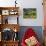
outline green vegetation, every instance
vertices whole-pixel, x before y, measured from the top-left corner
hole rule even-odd
[[[26,8],[28,9],[24,8],[23,11],[24,9],[23,13],[23,17],[26,18],[37,18],[37,15],[36,8]]]

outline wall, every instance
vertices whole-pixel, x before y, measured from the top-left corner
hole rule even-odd
[[[20,12],[19,24],[22,26],[43,26],[43,11],[42,0],[34,0],[36,1],[32,0],[17,0],[17,2],[20,7],[20,11],[19,14]],[[37,10],[37,19],[23,19],[23,8],[36,8]],[[8,0],[10,1],[6,0],[0,0],[0,6],[3,6],[1,7],[6,6],[14,6],[15,5],[14,1],[16,0]],[[10,20],[10,19],[9,18],[9,20]]]
[[[13,2],[16,0],[0,0],[0,6],[3,7],[7,7],[14,6],[15,3]]]
[[[21,9],[20,20],[20,25],[25,26],[43,26],[43,11],[42,0],[34,0],[36,1],[32,0],[23,0],[25,1],[22,0],[17,2],[20,2],[21,6],[20,10],[21,8],[22,10]],[[37,10],[37,19],[23,19],[23,8],[36,8]]]

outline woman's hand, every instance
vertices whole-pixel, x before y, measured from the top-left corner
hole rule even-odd
[[[28,46],[34,46],[38,43],[37,39],[33,36],[25,40],[25,42],[27,45]]]

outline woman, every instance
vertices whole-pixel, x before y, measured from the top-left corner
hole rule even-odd
[[[33,29],[32,28],[28,28],[27,31],[26,31],[21,43],[21,46],[41,46],[41,45],[38,40],[37,37],[37,36]]]

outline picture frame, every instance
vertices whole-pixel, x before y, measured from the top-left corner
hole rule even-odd
[[[9,13],[11,15],[16,15],[18,12],[15,10],[10,10]]]
[[[37,17],[37,9],[35,8],[23,8],[23,18],[25,19],[29,18],[28,19],[30,18],[31,19],[36,19]]]
[[[9,15],[9,10],[2,10],[2,15]]]

